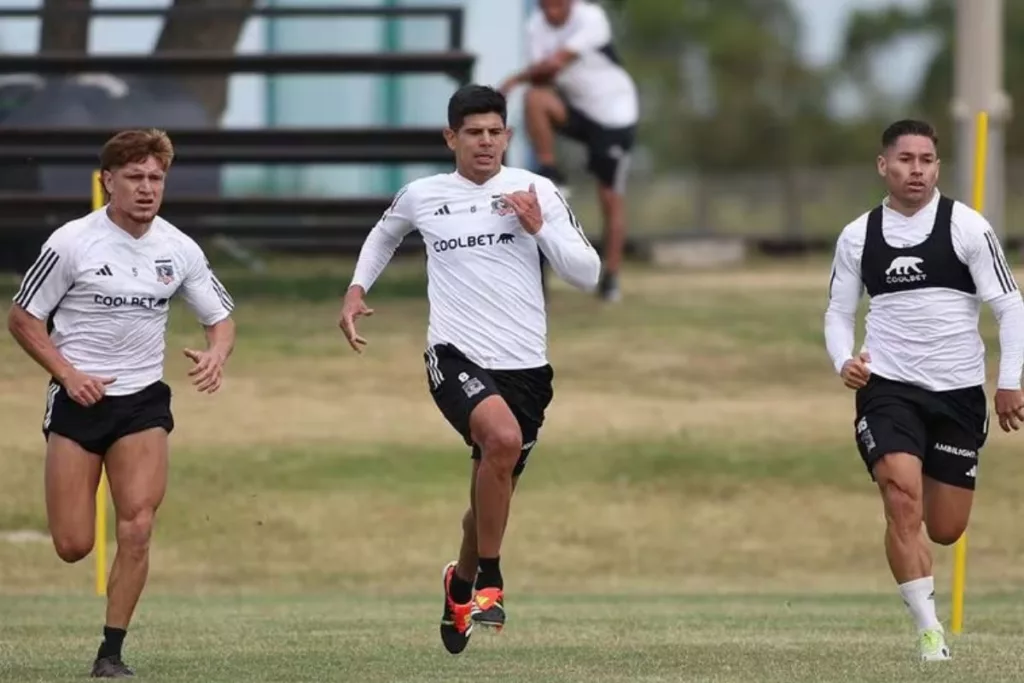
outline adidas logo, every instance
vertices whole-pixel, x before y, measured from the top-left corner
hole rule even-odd
[[[100,270],[95,271],[95,274],[101,276],[111,276],[113,275],[112,271],[108,265],[104,265]]]
[[[433,213],[436,216],[441,215],[450,215],[451,213],[449,209],[447,203]]]

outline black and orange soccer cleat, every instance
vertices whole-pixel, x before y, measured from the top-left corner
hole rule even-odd
[[[492,629],[499,633],[505,624],[506,616],[503,604],[503,589],[494,587],[477,589],[473,600],[471,613],[473,622],[479,626]]]
[[[472,603],[468,602],[463,604],[456,603],[451,596],[450,587],[451,581],[454,576],[457,562],[453,561],[448,564],[443,571],[444,609],[440,627],[440,634],[442,642],[447,651],[452,654],[460,654],[468,644],[473,628],[473,621],[471,615]]]

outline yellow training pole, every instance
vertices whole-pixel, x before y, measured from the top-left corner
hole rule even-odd
[[[107,528],[106,515],[107,509],[105,473],[101,467],[101,474],[96,493],[95,538],[95,587],[96,595],[105,596],[107,583],[106,576],[107,561],[106,544],[106,534]],[[100,171],[94,171],[92,175],[92,207],[94,211],[100,209],[105,203]]]
[[[973,178],[973,205],[976,211],[983,214],[985,193],[985,174],[987,162],[988,113],[983,111],[978,113],[976,120],[976,129]],[[954,635],[962,632],[965,582],[967,535],[965,531],[954,545],[953,589],[952,591],[951,630]]]

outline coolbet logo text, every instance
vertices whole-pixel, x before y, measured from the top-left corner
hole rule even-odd
[[[121,308],[126,307],[151,309],[160,307],[166,305],[168,301],[166,298],[161,298],[145,296],[112,296],[96,294],[94,297],[94,303],[110,308]]]
[[[437,253],[459,249],[483,247],[499,244],[512,244],[515,236],[511,233],[503,233],[499,234],[491,233],[484,233],[486,234],[463,236],[463,237],[438,240],[432,243],[432,247]]]

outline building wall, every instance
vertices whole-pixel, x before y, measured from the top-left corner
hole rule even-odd
[[[447,76],[417,75],[391,77],[370,75],[306,76],[235,75],[230,79],[228,105],[221,124],[226,127],[292,126],[437,126],[439,135],[445,123],[445,105],[455,85]],[[443,49],[447,44],[445,20],[402,19],[390,27],[380,19],[288,19],[250,19],[243,31],[237,48],[241,52],[286,51],[374,51],[383,49],[414,50]],[[464,47],[478,57],[474,81],[495,85],[519,65],[524,56],[523,28],[527,0],[267,0],[268,4],[301,6],[318,5],[460,5],[465,8]],[[299,167],[236,167],[224,170],[227,192],[302,194],[323,196],[390,193],[418,174],[438,170],[428,165],[394,169],[378,166],[305,166]],[[106,18],[93,20],[90,29],[90,52],[148,52],[154,47],[162,20]],[[33,52],[38,49],[39,20],[4,21],[0,26],[0,51]],[[510,123],[518,129],[521,118],[521,97],[515,96],[510,104]],[[523,163],[526,154],[521,135],[510,152],[509,163]],[[95,6],[139,6],[141,0],[92,0]],[[167,7],[171,0],[149,0],[153,7]],[[39,6],[40,2],[28,0],[20,5]]]

